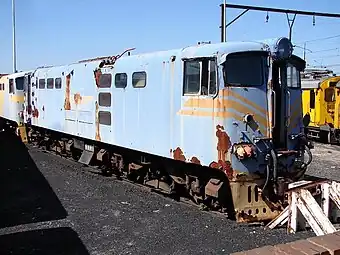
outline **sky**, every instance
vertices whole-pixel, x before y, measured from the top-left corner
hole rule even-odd
[[[196,44],[200,41],[220,42],[220,6],[223,0],[174,0],[170,1],[150,0],[137,1],[127,0],[122,1],[114,0],[16,0],[16,23],[17,69],[21,71],[35,68],[40,66],[68,64],[79,60],[101,56],[116,55],[131,47],[137,48],[132,54],[185,47]],[[297,45],[294,53],[302,57],[304,41],[306,44],[306,61],[311,66],[325,66],[340,74],[340,18],[331,18],[315,17],[315,26],[313,26],[313,17],[297,15],[293,29],[292,42]],[[289,29],[286,14],[269,13],[269,21],[266,22],[266,12],[249,11],[227,29],[227,41],[234,41],[258,40],[289,35]],[[274,0],[227,0],[228,3],[290,9],[306,10],[310,11],[340,13],[340,0],[311,0],[307,1],[289,0],[282,1]],[[0,30],[2,34],[0,41],[0,73],[7,73],[12,72],[12,25],[11,0],[0,0]],[[238,15],[243,10],[231,9],[226,9],[227,23]],[[330,38],[325,40],[317,40],[323,38]]]

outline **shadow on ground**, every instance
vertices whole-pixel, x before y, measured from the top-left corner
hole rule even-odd
[[[12,227],[24,224],[43,222],[65,219],[68,214],[51,187],[30,156],[27,148],[15,134],[6,132],[0,132],[0,228]],[[85,254],[89,254],[76,232],[69,228],[54,228],[41,230],[26,231],[25,228],[20,226],[21,232],[14,233],[0,236],[0,254]]]
[[[62,219],[67,217],[67,213],[56,195],[29,155],[27,148],[19,139],[15,134],[2,132],[0,134],[0,202],[0,228],[24,224],[46,221]]]
[[[0,254],[10,254],[14,255],[31,254],[57,255],[61,254],[74,255],[87,255],[89,254],[87,250],[78,236],[78,234],[70,228],[65,228],[43,229],[23,232],[5,235],[0,237]]]

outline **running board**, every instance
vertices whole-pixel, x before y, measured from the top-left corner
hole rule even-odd
[[[289,184],[288,191],[287,191],[289,198],[289,205],[273,220],[265,227],[271,229],[272,229],[279,225],[281,226],[287,223],[287,229],[288,233],[296,233],[299,228],[303,228],[308,224],[313,230],[316,235],[319,236],[333,233],[337,231],[329,218],[334,218],[339,221],[340,215],[340,183],[334,181],[330,181],[320,181],[316,182],[308,181],[302,181]],[[317,196],[321,196],[317,199],[315,197]],[[317,200],[320,200],[320,206]]]

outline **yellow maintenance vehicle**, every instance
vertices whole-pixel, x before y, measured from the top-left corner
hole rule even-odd
[[[340,143],[340,121],[339,117],[340,111],[340,76],[333,75],[333,71],[322,69],[306,69],[304,73],[301,76],[302,97],[303,111],[303,122],[307,136],[331,144]]]

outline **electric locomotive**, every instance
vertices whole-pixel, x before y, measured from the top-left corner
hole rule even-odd
[[[335,76],[331,70],[321,70],[314,69],[310,70],[306,70],[302,75],[302,92],[303,108],[304,124],[306,128],[306,133],[308,137],[315,138],[327,143],[335,144],[340,142],[340,121],[339,117],[340,93],[340,76]]]
[[[239,221],[254,221],[271,220],[281,212],[284,206],[284,191],[288,183],[299,179],[305,172],[312,159],[308,142],[305,137],[302,122],[300,73],[305,69],[305,62],[293,54],[293,46],[288,38],[259,42],[232,42],[198,45],[173,50],[134,55],[128,50],[117,56],[85,60],[68,65],[39,68],[25,74],[23,89],[16,87],[15,93],[25,93],[23,121],[27,126],[29,140],[65,156],[69,156],[85,164],[98,165],[104,173],[116,175],[153,188],[176,198],[184,197],[204,207],[228,213],[228,216]],[[3,114],[2,118],[12,118]]]

